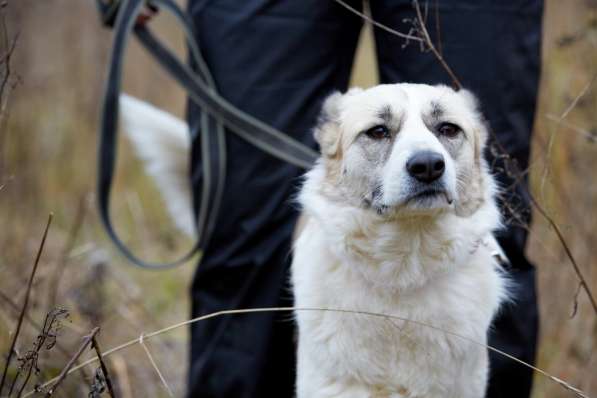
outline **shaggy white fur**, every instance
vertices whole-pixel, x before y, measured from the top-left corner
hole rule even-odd
[[[190,150],[190,136],[187,124],[178,118],[136,98],[126,95],[120,95],[120,119],[124,130],[138,156],[144,161],[146,170],[154,179],[167,207],[172,219],[180,230],[189,236],[193,236],[196,232],[193,214],[188,161]]]
[[[498,211],[493,198],[493,182],[482,160],[467,163],[483,176],[480,187],[462,185],[453,204],[447,205],[442,198],[425,212],[421,207],[401,206],[389,215],[355,204],[349,194],[353,176],[350,172],[338,173],[333,170],[347,168],[346,159],[355,162],[350,146],[358,142],[353,133],[341,156],[323,157],[308,174],[299,199],[307,220],[295,244],[293,266],[294,292],[297,306],[367,311],[388,314],[420,322],[463,335],[477,342],[485,343],[490,322],[505,295],[504,283],[492,254],[499,249],[492,233],[500,224]],[[484,396],[488,371],[488,357],[486,349],[470,342],[418,324],[363,315],[330,312],[298,311],[299,338],[297,396],[301,398],[341,397],[346,398],[390,397],[461,398],[480,398]],[[374,125],[381,122],[366,123],[367,118],[374,117],[375,103],[371,101],[371,95],[395,109],[402,121],[397,123],[397,136],[386,144],[393,147],[386,161],[369,170],[369,174],[378,172],[382,179],[393,173],[396,178],[404,179],[404,165],[392,157],[404,158],[404,152],[411,152],[413,139],[405,125],[417,129],[417,151],[429,147],[438,148],[438,140],[432,133],[424,137],[423,130],[430,131],[420,122],[424,108],[420,104],[455,94],[448,89],[398,85],[364,92],[349,92],[350,101],[336,97],[336,115],[333,104],[326,104],[328,114],[319,129],[330,129],[333,122],[342,148],[342,134],[351,135],[350,126],[342,115],[358,120],[363,125]],[[471,104],[461,101],[444,101],[444,107],[470,121],[480,120]],[[479,189],[482,197],[479,205],[464,216],[457,214],[458,202],[472,189]],[[478,132],[459,149],[474,157],[474,139],[485,141]],[[333,142],[324,131],[315,131],[318,139]],[[450,157],[456,169],[463,156],[458,154]]]
[[[497,216],[489,204],[483,207],[471,219],[460,219],[454,215],[444,214],[440,220],[421,222],[389,223],[363,210],[330,203],[315,192],[323,173],[320,165],[309,174],[301,199],[309,219],[295,245],[293,280],[296,306],[370,311],[403,317],[464,335],[477,342],[486,343],[486,331],[503,295],[502,281],[491,257],[495,247],[489,234],[496,227]],[[488,365],[486,349],[471,343],[420,325],[359,315],[309,311],[296,313],[299,327],[298,397],[406,397],[479,398],[484,396]]]
[[[465,91],[457,93],[448,88],[417,85],[394,85],[333,95],[325,104],[321,122],[314,132],[322,148],[322,157],[307,175],[300,197],[306,221],[295,243],[293,265],[293,283],[297,306],[368,311],[393,315],[427,324],[484,343],[491,320],[505,296],[505,286],[492,254],[501,250],[491,233],[501,224],[494,199],[494,184],[481,155],[487,135],[473,97]],[[481,398],[484,394],[488,371],[487,350],[470,342],[415,323],[346,313],[308,311],[296,313],[299,332],[297,398],[341,397],[346,398]],[[124,129],[156,182],[178,227],[190,236],[195,233],[189,186],[187,161],[189,150],[188,128],[183,121],[131,97],[122,96],[121,111]],[[405,172],[405,163],[414,152],[429,149],[441,154],[445,160],[445,173],[433,187],[441,193],[418,200],[422,187]],[[454,137],[442,137],[434,126],[446,120],[461,127],[462,131]],[[379,124],[388,127],[384,139],[373,139],[363,132]]]

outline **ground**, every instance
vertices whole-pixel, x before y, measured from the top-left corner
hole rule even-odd
[[[22,305],[27,281],[49,212],[54,212],[54,219],[34,283],[32,297],[17,347],[21,355],[32,346],[38,331],[33,323],[42,324],[46,313],[57,304],[70,310],[58,339],[58,347],[41,351],[39,363],[42,373],[31,384],[56,375],[80,343],[82,337],[98,324],[101,328],[99,339],[103,350],[183,320],[189,316],[188,293],[194,264],[159,272],[141,271],[129,265],[114,249],[99,226],[94,195],[98,111],[111,37],[110,32],[100,27],[91,2],[21,0],[8,2],[4,8],[9,34],[19,33],[12,59],[11,78],[4,94],[10,94],[0,125],[0,352],[7,352],[18,314],[13,307]],[[593,184],[597,149],[597,81],[597,2],[588,0],[569,2],[547,0],[540,102],[535,122],[531,183],[535,197],[557,223],[592,291],[597,291],[597,261],[592,250],[597,246],[597,235],[593,234],[597,213],[597,185]],[[583,291],[578,296],[578,308],[574,311],[578,280],[558,238],[542,216],[535,212],[528,252],[538,268],[541,320],[541,342],[537,366],[592,395],[597,395],[596,317]],[[145,176],[124,140],[119,153],[117,183],[112,207],[118,230],[135,251],[147,259],[170,259],[190,245],[168,222],[151,182]],[[182,116],[185,96],[137,46],[133,44],[126,63],[125,90]],[[108,363],[122,397],[167,395],[145,351],[137,344],[110,357]],[[146,344],[168,384],[179,397],[184,390],[188,336],[184,327],[148,340]],[[352,84],[366,86],[376,83],[370,34],[364,36]],[[94,364],[80,375],[69,376],[62,387],[62,396],[85,395],[96,368]],[[573,395],[547,378],[537,374],[533,397],[567,397]],[[182,37],[171,19],[162,16],[155,21],[156,28],[182,53]],[[15,377],[17,361],[8,376]]]

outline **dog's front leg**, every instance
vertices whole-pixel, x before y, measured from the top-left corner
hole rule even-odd
[[[481,398],[485,397],[487,385],[489,365],[488,355],[487,351],[479,347],[475,347],[471,353],[476,355],[470,355],[471,359],[463,369],[463,374],[458,378],[459,382],[452,396],[455,398]]]
[[[313,357],[311,352],[307,349],[307,344],[299,341],[296,394],[296,398],[373,398],[372,394],[363,386],[356,383],[351,379],[340,377],[338,374],[332,375],[327,367],[321,365],[321,361]]]
[[[372,393],[368,388],[351,383],[347,383],[339,381],[331,381],[325,382],[321,381],[316,385],[307,381],[303,382],[311,384],[311,385],[304,389],[299,387],[297,395],[297,398],[379,398],[376,394]],[[390,398],[388,395],[382,398]],[[402,398],[402,396],[396,397],[391,398]]]

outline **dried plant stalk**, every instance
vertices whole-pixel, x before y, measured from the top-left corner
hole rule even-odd
[[[17,322],[17,326],[11,342],[2,376],[0,380],[0,396],[6,380],[7,373],[13,356],[15,347],[21,328],[27,309],[34,277],[37,270],[40,258],[44,248],[47,236],[53,217],[53,213],[50,213],[36,257],[27,285],[24,302]]]
[[[76,369],[77,367],[73,368],[76,362],[85,350],[92,342],[95,336],[99,332],[100,328],[96,326],[89,335],[85,336],[82,343],[77,351],[69,361],[55,380],[54,384],[49,388],[45,395],[46,398],[51,397],[59,386],[70,373],[72,369]],[[41,388],[43,388],[47,385],[42,385]],[[28,394],[24,395],[28,397]]]
[[[453,337],[462,339],[471,343],[489,350],[529,368],[538,373],[548,378],[563,388],[574,393],[577,396],[583,398],[590,398],[584,392],[561,379],[516,357],[494,347],[477,341],[461,334],[432,325],[427,323],[398,316],[368,311],[361,311],[345,309],[329,308],[301,307],[273,307],[269,308],[260,308],[225,310],[219,311],[174,324],[165,328],[146,334],[142,333],[140,337],[129,341],[103,352],[102,358],[140,343],[145,340],[197,322],[226,315],[231,315],[272,312],[311,311],[320,311],[362,315],[378,318],[382,318],[390,321],[397,320],[417,325],[441,332]],[[66,373],[71,373],[83,367],[96,362],[99,358],[95,357],[69,369]],[[44,388],[57,380],[60,376],[43,384],[40,388]],[[32,396],[36,391],[31,391],[24,395],[24,397]]]

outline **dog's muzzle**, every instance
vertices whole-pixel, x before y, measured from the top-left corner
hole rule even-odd
[[[445,162],[442,154],[427,150],[418,152],[411,156],[411,158],[407,161],[406,166],[408,173],[414,178],[420,182],[429,184],[439,179],[444,174],[445,168]]]
[[[426,150],[414,153],[406,163],[406,168],[409,174],[416,182],[414,185],[415,189],[408,201],[415,201],[420,205],[429,205],[434,198],[440,197],[444,197],[447,203],[451,204],[453,200],[452,196],[446,188],[441,178],[444,174],[446,165],[443,155],[437,152]]]

